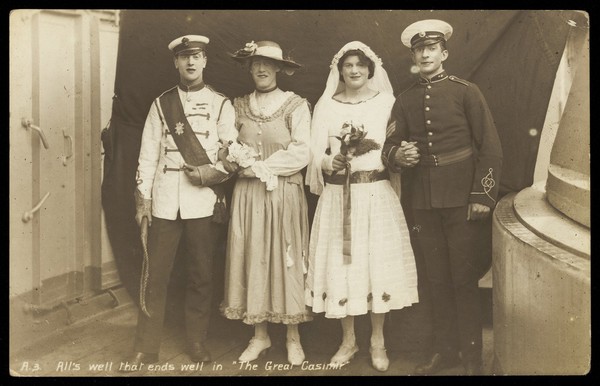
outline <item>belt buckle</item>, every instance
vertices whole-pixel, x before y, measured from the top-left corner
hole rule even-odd
[[[436,155],[432,155],[435,167],[436,166],[438,166],[438,157]]]

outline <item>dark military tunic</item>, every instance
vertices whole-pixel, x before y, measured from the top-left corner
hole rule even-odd
[[[463,361],[481,361],[482,339],[482,325],[478,281],[487,258],[485,243],[490,237],[490,217],[479,221],[467,221],[468,203],[481,203],[493,209],[496,202],[502,157],[501,146],[491,114],[483,96],[476,85],[443,72],[429,80],[421,79],[397,97],[392,113],[395,120],[395,129],[386,142],[383,155],[384,161],[393,170],[395,155],[402,141],[416,141],[421,156],[417,166],[403,169],[403,187],[412,208],[413,218],[412,230],[418,241],[425,264],[433,309],[434,352],[440,353],[461,351]]]
[[[386,142],[384,149],[384,157],[392,161],[401,141],[417,141],[421,160],[414,169],[414,179],[411,183],[412,206],[416,209],[445,208],[463,206],[469,203],[480,203],[494,208],[498,191],[502,160],[502,150],[492,116],[483,96],[478,87],[472,83],[447,74],[443,72],[429,80],[422,78],[412,86],[397,97],[392,113],[396,122],[395,132]]]

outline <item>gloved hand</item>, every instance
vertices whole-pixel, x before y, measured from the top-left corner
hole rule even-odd
[[[218,184],[224,181],[231,176],[218,170],[211,165],[207,164],[199,166],[195,166],[184,164],[183,167],[184,172],[187,177],[193,185],[208,187]]]
[[[145,216],[148,220],[148,226],[151,226],[152,220],[151,208],[152,200],[150,199],[145,199],[142,195],[140,191],[136,189],[134,194],[136,207],[136,214],[135,218],[138,226],[142,226],[141,225],[142,220]]]
[[[239,169],[239,165],[237,163],[228,161],[227,158],[229,151],[228,147],[224,147],[218,150],[218,159],[222,162],[224,167],[226,171],[230,173],[235,172]]]

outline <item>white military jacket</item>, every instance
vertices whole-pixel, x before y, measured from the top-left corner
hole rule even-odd
[[[211,216],[213,212],[216,196],[211,188],[195,186],[189,180],[181,168],[184,163],[165,121],[158,96],[153,102],[144,125],[137,171],[137,187],[143,197],[152,200],[152,216],[175,221],[179,210],[181,219],[201,218]],[[187,91],[179,85],[178,90],[186,117],[196,135],[213,164],[217,164],[217,153],[222,143],[236,140],[238,133],[235,127],[235,112],[228,98],[206,86],[197,91]]]

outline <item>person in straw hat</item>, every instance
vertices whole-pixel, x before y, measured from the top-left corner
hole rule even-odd
[[[308,253],[308,212],[301,171],[309,162],[310,114],[308,102],[291,91],[283,91],[277,85],[277,75],[283,73],[290,75],[302,66],[291,59],[283,58],[281,47],[273,41],[252,41],[231,55],[250,73],[256,90],[233,101],[236,114],[236,126],[239,132],[237,142],[229,146],[230,154],[240,167],[232,198],[231,219],[228,232],[225,286],[221,312],[226,318],[240,320],[254,326],[254,335],[238,359],[243,362],[253,361],[272,346],[266,323],[284,323],[287,327],[286,347],[289,364],[300,365],[305,358],[297,325],[312,319],[304,303],[304,283],[305,263]]]
[[[491,212],[496,202],[502,163],[502,149],[492,115],[483,95],[475,84],[446,73],[443,66],[449,54],[445,44],[454,31],[449,24],[440,20],[422,20],[409,25],[401,34],[402,43],[411,50],[412,59],[420,72],[416,82],[397,97],[393,110],[396,131],[388,139],[384,148],[384,156],[391,169],[404,169],[403,178],[409,187],[406,191],[413,213],[415,234],[423,254],[432,301],[434,335],[433,354],[415,368],[416,374],[432,374],[459,363],[459,351],[466,374],[472,375],[481,373],[482,357],[482,322],[478,283],[486,255],[482,242],[489,239]],[[414,151],[415,142],[418,156]]]
[[[187,351],[193,362],[211,361],[210,355],[205,345],[210,313],[212,293],[212,263],[215,240],[215,211],[220,208],[218,184],[228,178],[235,167],[226,160],[226,151],[220,145],[236,139],[235,112],[230,101],[203,82],[203,71],[207,63],[205,49],[210,39],[201,35],[186,35],[173,40],[168,46],[173,55],[174,66],[179,71],[179,84],[166,91],[153,101],[143,128],[135,193],[136,209],[136,220],[141,227],[148,225],[147,249],[142,270],[139,313],[133,355],[126,362],[125,371],[141,370],[142,364],[154,363],[158,361],[168,284],[180,239],[184,240],[187,251],[187,281],[184,311],[188,344]]]

